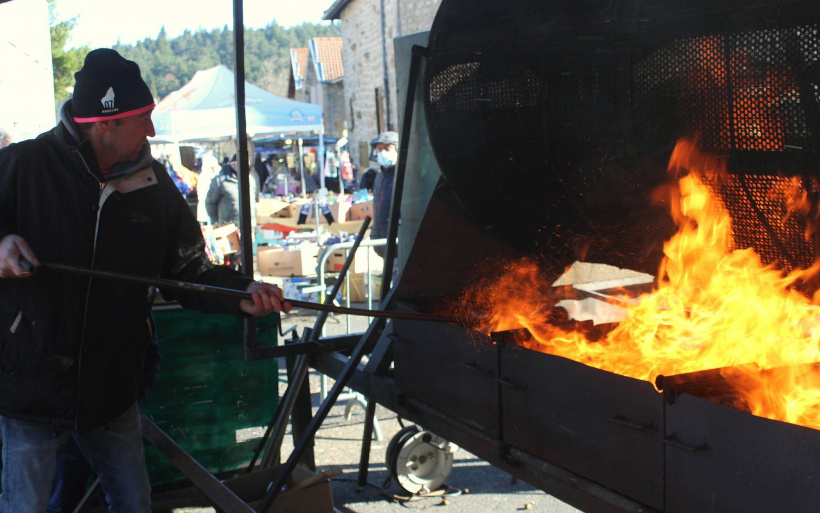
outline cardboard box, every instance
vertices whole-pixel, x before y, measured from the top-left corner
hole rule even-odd
[[[355,256],[347,273],[365,273],[368,269],[367,265],[368,253],[370,260],[370,268],[371,272],[383,270],[383,259],[375,253],[373,247],[360,247]],[[325,272],[340,272],[346,259],[346,250],[340,249],[333,252],[328,257],[325,263]]]
[[[347,288],[350,287],[350,299],[351,303],[359,303],[367,301],[367,295],[368,291],[367,284],[365,280],[366,276],[365,273],[354,273],[347,276],[343,285],[342,290],[343,298],[347,293]],[[382,277],[378,275],[371,275],[370,294],[373,300],[378,300],[380,296]]]
[[[271,513],[334,513],[334,508],[330,478],[338,475],[340,471],[327,470],[316,474],[304,467],[296,466],[291,476],[293,482],[289,484],[287,489],[281,493],[274,502],[271,508]],[[265,475],[266,485],[273,481],[280,470],[280,466],[271,467],[272,472]],[[248,501],[248,505],[255,509],[261,505],[263,494],[258,500]],[[237,495],[242,496],[242,490],[236,490]],[[266,491],[264,486],[255,489]]]
[[[373,201],[371,200],[369,201],[363,202],[351,205],[347,213],[347,220],[351,221],[362,220],[366,217],[372,217],[373,213]]]
[[[333,513],[334,509],[331,484],[330,479],[341,473],[337,468],[315,473],[302,466],[296,466],[293,471],[284,491],[280,493],[270,509],[270,513]],[[259,508],[270,483],[275,480],[281,470],[281,465],[255,470],[253,472],[224,480],[223,484],[240,499],[253,509]],[[155,508],[159,511],[212,506],[211,502],[199,491],[192,487],[152,495]]]
[[[263,197],[258,200],[256,211],[256,215],[259,217],[275,217],[276,214],[284,209],[287,209],[290,205],[289,203],[275,198],[267,198]]]
[[[276,276],[311,276],[316,275],[318,247],[312,244],[307,244],[292,248],[270,247],[258,247],[257,252],[257,267],[261,275]]]
[[[352,203],[343,200],[328,204],[334,223],[339,222],[344,222],[346,219],[347,213]],[[315,224],[315,217],[316,209],[315,205],[311,205],[307,218],[306,225]],[[320,205],[319,214],[319,220],[320,224],[326,224],[327,220]],[[300,213],[297,212],[297,219]]]
[[[333,223],[326,228],[333,235],[338,235],[342,233],[351,234],[355,236],[361,229],[363,223],[362,219],[357,221],[350,221]],[[369,238],[370,228],[365,232],[364,238]]]
[[[284,206],[284,207],[273,213],[272,217],[282,219],[282,218],[291,219],[297,219],[303,202],[293,202]]]
[[[213,234],[216,244],[216,249],[224,255],[235,253],[240,250],[240,246],[239,231],[234,224],[229,224],[217,228],[213,228]]]

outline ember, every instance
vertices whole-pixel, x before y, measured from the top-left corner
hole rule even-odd
[[[537,263],[527,260],[509,266],[501,279],[479,284],[467,292],[465,297],[479,298],[479,310],[486,313],[485,333],[526,327],[532,336],[517,342],[531,349],[560,356],[618,374],[654,382],[659,375],[672,376],[714,369],[731,394],[718,394],[720,402],[761,416],[820,429],[820,375],[813,363],[820,361],[820,330],[816,329],[820,310],[817,296],[813,301],[796,289],[817,275],[818,265],[786,273],[774,265],[764,266],[753,249],[734,247],[732,219],[714,192],[728,178],[721,160],[699,151],[695,140],[681,139],[673,152],[668,169],[677,183],[658,194],[669,201],[679,232],[666,243],[655,289],[630,301],[625,296],[619,304],[626,309],[623,321],[611,327],[604,336],[589,336],[588,323],[556,322],[555,305],[562,294],[557,287],[545,294]],[[678,389],[697,395],[698,386]],[[794,204],[789,216],[806,208]],[[793,202],[800,203],[800,195],[795,193]]]

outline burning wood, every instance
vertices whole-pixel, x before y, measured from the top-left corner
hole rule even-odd
[[[513,340],[524,347],[560,356],[621,375],[653,382],[662,374],[661,383],[676,394],[689,393],[761,416],[820,429],[820,374],[816,362],[820,361],[820,295],[810,299],[797,290],[797,286],[816,277],[820,264],[786,273],[772,265],[765,266],[752,248],[734,249],[735,231],[746,229],[733,224],[727,209],[713,191],[726,176],[725,161],[702,153],[694,140],[681,140],[674,150],[668,174],[677,181],[656,195],[671,206],[679,231],[667,241],[654,290],[633,300],[625,295],[623,321],[601,333],[585,329],[586,323],[560,319],[557,300],[543,300],[550,296],[536,262],[528,261],[510,266],[507,273],[491,283],[477,283],[464,297],[479,298],[478,309],[487,313],[481,331],[487,333],[525,328],[527,336],[516,335]],[[578,291],[574,286],[575,294],[595,295],[596,291]]]

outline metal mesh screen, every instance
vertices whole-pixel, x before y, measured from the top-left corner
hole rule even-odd
[[[643,61],[636,63],[633,73],[637,95],[664,95],[674,98],[676,116],[700,132],[702,147],[716,151],[735,150],[776,152],[797,151],[805,153],[817,153],[817,124],[809,119],[818,101],[816,78],[820,46],[816,25],[791,28],[706,36],[672,41]]]
[[[709,183],[725,205],[732,219],[733,230],[732,237],[733,249],[754,248],[765,264],[777,263],[782,269],[809,268],[814,260],[814,246],[812,241],[807,239],[806,224],[795,208],[805,193],[801,179],[774,176],[752,175],[728,175],[718,182]]]
[[[732,214],[737,247],[754,247],[766,263],[775,262],[787,269],[810,266],[815,256],[814,244],[806,239],[806,220],[783,204],[789,193],[804,193],[803,181],[820,173],[818,133],[820,129],[820,15],[810,2],[765,2],[761,3],[647,0],[624,3],[616,10],[611,2],[586,0],[570,5],[556,1],[521,0],[494,19],[489,8],[476,10],[465,0],[448,0],[442,4],[433,27],[425,81],[428,130],[442,172],[477,219],[492,227],[514,245],[555,260],[556,269],[576,259],[603,261],[653,272],[660,258],[662,242],[674,230],[670,217],[651,202],[651,190],[667,181],[666,166],[675,143],[681,136],[697,136],[701,149],[727,161],[729,172],[740,178],[725,181],[717,191]]]

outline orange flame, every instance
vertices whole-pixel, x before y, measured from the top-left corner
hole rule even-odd
[[[820,366],[808,365],[820,361],[820,306],[792,288],[797,280],[805,280],[817,273],[818,265],[786,275],[772,266],[764,266],[753,249],[731,250],[732,226],[729,214],[700,177],[719,181],[725,170],[718,160],[700,153],[693,141],[681,139],[674,151],[668,169],[680,178],[671,200],[678,233],[666,242],[656,290],[642,296],[628,309],[627,317],[598,341],[570,323],[555,323],[556,313],[549,301],[544,305],[543,284],[538,282],[538,265],[529,261],[510,266],[505,274],[491,286],[481,285],[481,294],[471,290],[470,297],[485,297],[482,307],[488,314],[482,331],[491,332],[524,327],[533,335],[524,345],[532,349],[565,357],[604,370],[652,382],[660,374],[668,376],[710,369],[733,368],[722,374],[731,384],[735,396],[742,399],[753,414],[820,429]]]

